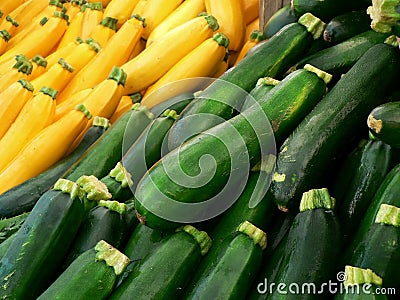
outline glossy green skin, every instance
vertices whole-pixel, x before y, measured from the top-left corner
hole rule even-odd
[[[302,121],[282,145],[277,160],[275,172],[285,175],[285,180],[272,180],[271,191],[274,196],[276,204],[284,210],[297,209],[303,192],[325,183],[327,173],[336,160],[344,156],[354,141],[360,139],[359,135],[365,127],[365,120],[372,108],[377,106],[384,99],[399,76],[400,66],[400,60],[398,49],[385,44],[378,44],[368,50],[357,62],[335,85],[327,94]]]
[[[220,121],[206,117],[200,122],[196,122],[194,129],[193,127],[194,134],[208,129],[217,124],[222,122],[223,119],[227,120],[236,114],[235,110],[239,109],[245,99],[247,93],[251,91],[259,78],[267,76],[275,78],[283,76],[286,71],[304,55],[313,39],[311,35],[306,29],[306,27],[297,23],[293,23],[284,27],[279,34],[275,34],[272,38],[267,41],[261,43],[234,67],[229,69],[212,84],[202,92],[183,110],[174,126],[171,129],[169,136],[171,140],[172,149],[178,147],[182,142],[183,132],[187,131],[188,122],[180,122],[185,118],[203,113],[210,114],[221,117]],[[225,81],[234,85],[243,90],[241,92],[226,85]]]
[[[17,232],[24,222],[29,214],[29,212],[25,213],[23,213],[19,215],[12,217],[8,218],[0,219],[0,244],[10,236],[14,233]]]
[[[107,175],[110,171],[122,157],[124,143],[129,144],[133,143],[139,136],[151,120],[148,115],[141,109],[136,109],[134,110],[130,110],[122,116],[113,124],[109,128],[105,134],[86,150],[79,160],[72,165],[62,176],[63,178],[75,181],[80,177],[84,175],[92,175],[98,178],[102,178]],[[125,135],[127,124],[131,130],[130,130],[129,134]],[[123,142],[124,136],[128,136],[131,140]]]
[[[208,266],[204,268],[199,267],[202,271],[197,270],[193,278],[186,288],[182,299],[244,299],[250,286],[254,279],[262,261],[262,248],[257,244],[248,236],[242,233],[237,233],[229,237],[219,251],[210,255],[210,252],[200,264]]]
[[[14,239],[17,233],[18,232],[15,232],[11,235],[5,240],[0,244],[0,261],[2,257],[3,257],[7,250],[10,245]]]
[[[286,292],[291,283],[297,283],[301,289],[303,283],[314,283],[317,288],[331,280],[336,280],[337,263],[335,259],[341,252],[341,240],[340,225],[333,211],[319,208],[318,209],[308,210],[300,213],[295,217],[287,237],[283,260],[274,281],[276,283],[282,283],[286,284]],[[300,295],[288,293],[286,294],[279,293],[275,286],[268,299],[319,299],[323,296],[317,294],[305,293]]]
[[[382,278],[382,286],[387,287],[393,287],[398,290],[400,287],[400,275],[398,271],[400,266],[400,253],[399,249],[400,245],[400,227],[396,227],[391,225],[388,225],[373,223],[356,248],[351,258],[348,263],[349,265],[365,269],[369,268]]]
[[[0,297],[8,297],[11,299],[34,299],[47,288],[54,278],[63,260],[67,254],[68,248],[72,242],[84,217],[85,212],[83,203],[78,199],[72,200],[69,194],[54,190],[50,190],[42,196],[32,210],[6,252],[0,261],[0,276],[1,286],[6,285],[5,289],[0,289]],[[11,272],[13,275],[9,276]]]
[[[291,2],[292,6],[297,14],[301,15],[307,12],[309,12],[327,22],[332,18],[341,14],[345,12],[367,8],[369,6],[363,1],[357,1],[335,0],[292,0]]]
[[[255,103],[254,102],[254,101],[259,102],[261,102],[274,87],[274,85],[263,84],[257,85],[250,91],[249,96],[254,97],[252,98],[246,98],[241,109],[241,111],[243,111],[248,108]]]
[[[350,239],[354,234],[365,214],[372,200],[374,195],[383,181],[386,175],[390,171],[391,165],[391,158],[392,154],[391,147],[380,141],[369,140],[364,146],[362,150],[361,156],[355,169],[352,178],[345,190],[346,192],[342,198],[338,198],[333,194],[337,201],[337,213],[342,225],[342,230],[345,240]]]
[[[201,258],[200,248],[194,238],[185,232],[181,231],[173,234],[163,241],[161,245],[152,251],[149,255],[133,268],[132,272],[128,276],[122,283],[111,295],[110,299],[129,299],[133,294],[135,299],[176,299],[185,285],[187,281],[192,275],[194,270],[199,263]]]
[[[260,160],[260,147],[256,133],[248,121],[261,122],[263,117],[259,114],[265,114],[271,123],[272,129],[275,135],[275,139],[279,142],[291,132],[300,121],[324,95],[326,87],[325,82],[314,73],[302,69],[292,73],[286,77],[269,93],[267,98],[260,103],[262,110],[256,105],[245,111],[245,115],[241,114],[198,135],[186,142],[180,147],[170,152],[155,164],[142,178],[135,192],[135,207],[144,223],[153,228],[165,229],[178,227],[178,223],[162,219],[151,212],[152,207],[160,207],[164,204],[159,191],[180,202],[199,202],[209,199],[218,193],[224,186],[231,175],[237,182],[234,188],[240,189],[243,180],[234,172],[240,172],[240,168],[235,168],[230,175],[231,160],[239,165],[247,165],[248,159],[242,154],[248,152],[251,167]],[[187,188],[172,180],[166,174],[165,167],[172,174],[178,174],[180,167],[187,174],[194,176],[200,172],[198,161],[205,153],[210,155],[216,160],[216,168],[213,178],[201,187],[193,188]],[[237,147],[231,147],[230,154],[222,141],[232,139],[230,126],[234,127],[241,136],[244,144],[238,143]],[[164,205],[163,212],[174,208]],[[233,188],[231,192],[236,192]]]
[[[371,30],[367,30],[363,32],[337,44],[323,49],[303,58],[297,63],[296,67],[301,68],[306,64],[310,64],[333,75],[338,78],[349,70],[363,55],[368,49],[377,44],[383,43],[389,34],[381,33]]]
[[[371,111],[370,116],[372,116],[377,120],[382,121],[382,128],[378,134],[375,130],[370,128],[370,131],[375,137],[396,148],[400,148],[400,100],[395,102],[388,102],[381,105],[375,108]]]
[[[366,31],[370,29],[371,19],[364,8],[363,10],[351,11],[337,16],[331,19],[327,24],[324,31],[323,36],[324,40],[331,46],[341,42],[347,39]]]
[[[92,144],[96,142],[105,131],[102,127],[95,126],[90,128],[85,134],[82,140],[73,152],[50,168],[37,176],[27,180],[4,193],[0,195],[0,218],[15,216],[24,212],[30,211],[40,197],[44,193],[68,170],[83,154]]]
[[[366,212],[360,224],[353,240],[347,247],[346,250],[345,261],[347,261],[353,256],[354,250],[357,246],[363,239],[366,233],[369,229],[374,223],[375,218],[380,206],[383,203],[395,206],[400,207],[400,200],[398,196],[400,193],[400,163],[390,170],[376,192],[371,203]]]
[[[299,16],[291,9],[291,5],[290,4],[286,4],[276,11],[269,19],[264,26],[263,32],[264,31],[265,38],[270,38],[274,35],[281,29],[288,24],[297,22],[299,18]]]
[[[65,269],[82,253],[92,248],[102,239],[114,247],[119,248],[123,240],[125,231],[127,230],[124,215],[103,206],[96,206],[90,210],[80,226],[71,246],[70,246],[68,255],[64,261],[62,268]]]
[[[64,271],[61,274],[37,299],[45,300],[46,299],[63,299],[67,300],[74,299],[78,300],[95,299],[106,299],[112,292],[117,276],[114,271],[113,267],[107,266],[104,260],[96,260],[96,253],[93,247],[83,253],[73,261],[71,265]]]

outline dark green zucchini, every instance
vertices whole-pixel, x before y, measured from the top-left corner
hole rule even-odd
[[[280,141],[292,131],[296,125],[324,95],[326,90],[326,82],[322,79],[330,75],[312,68],[308,68],[295,71],[284,78],[268,95],[268,101],[263,101],[259,104],[256,103],[239,115],[204,132],[199,134],[166,155],[154,165],[142,178],[135,192],[135,205],[140,221],[153,228],[167,229],[177,227],[179,223],[193,222],[193,218],[205,220],[218,214],[227,208],[226,204],[231,205],[237,195],[244,186],[243,176],[247,176],[246,165],[252,167],[257,163],[274,155],[275,141],[268,136],[268,132],[274,132],[274,138]],[[197,203],[210,199],[219,193],[217,197],[227,197],[212,208],[213,200],[209,204],[195,210],[189,205],[184,207],[189,210],[184,212],[179,209],[185,209],[178,203]],[[203,156],[212,156],[215,161],[215,170],[205,165],[201,171],[196,162]],[[195,176],[203,172],[202,182]],[[191,177],[179,176],[183,171]],[[213,177],[204,183],[204,176]],[[257,139],[262,136],[264,145]],[[220,193],[224,187],[227,193]],[[270,121],[272,128],[267,128]],[[178,177],[171,178],[172,174]],[[176,201],[167,201],[171,198]],[[181,219],[178,223],[176,218]],[[190,186],[194,184],[196,188]]]
[[[400,208],[398,207],[386,204],[381,204],[373,224],[368,229],[356,247],[351,258],[346,264],[360,268],[373,270],[383,281],[381,286],[388,288],[388,287],[400,289],[400,275],[398,271],[400,267],[400,253],[399,249],[400,245]]]
[[[381,205],[386,204],[395,206],[400,207],[400,200],[398,196],[400,193],[400,163],[390,170],[390,171],[385,177],[374,196],[372,201],[365,214],[360,224],[357,229],[355,236],[351,242],[347,245],[346,249],[346,253],[344,261],[348,261],[353,255],[354,250],[361,241],[370,227],[374,224],[374,221]]]
[[[111,295],[110,299],[129,299],[133,294],[135,299],[176,299],[193,273],[193,271],[199,263],[202,256],[206,254],[211,244],[211,240],[204,231],[200,231],[190,225],[186,225],[178,231],[170,235],[167,239],[163,240],[162,244],[153,251],[138,264],[134,268],[130,274],[123,280],[121,284]]]
[[[125,236],[125,230],[127,230],[124,216],[128,207],[123,203],[111,200],[100,200],[97,206],[91,209],[88,213],[80,226],[78,231],[68,251],[68,254],[63,263],[62,269],[66,269],[76,258],[84,252],[92,248],[101,240],[103,240],[117,248],[119,248]]]
[[[0,219],[0,244],[5,240],[11,235],[16,232],[17,232],[24,222],[29,214],[29,212],[27,212],[13,217]]]
[[[78,161],[77,161],[61,176],[63,178],[74,181],[84,175],[92,175],[101,178],[107,175],[114,166],[121,160],[123,151],[131,145],[138,137],[153,118],[153,116],[146,107],[142,106],[138,103],[132,105],[132,109],[127,112],[111,125],[107,132],[85,151]]]
[[[263,77],[258,80],[255,87],[251,90],[248,96],[244,102],[242,107],[241,110],[242,111],[248,108],[253,104],[254,104],[254,101],[258,102],[262,101],[262,100],[272,89],[274,87],[279,83],[279,80],[277,80],[271,77]],[[249,99],[248,97],[253,97]]]
[[[334,212],[335,199],[330,196],[327,189],[324,188],[320,189],[313,189],[304,193],[300,203],[300,211],[296,216],[288,233],[284,254],[278,273],[275,278],[274,282],[285,285],[287,294],[283,294],[275,287],[271,292],[270,299],[322,299],[328,295],[329,291],[326,289],[324,294],[317,294],[313,287],[308,285],[305,291],[295,294],[290,292],[288,288],[291,284],[296,283],[300,290],[305,284],[312,283],[315,289],[319,289],[323,284],[336,279],[336,273],[338,266],[335,259],[341,252],[341,241],[340,224]]]
[[[273,14],[268,20],[265,24],[264,27],[263,31],[266,38],[268,39],[272,37],[282,28],[286,25],[288,24],[297,22],[299,18],[299,15],[295,13],[296,12],[292,9],[290,4],[289,3],[285,5],[284,5]]]
[[[276,171],[271,186],[271,191],[274,195],[276,204],[283,210],[297,209],[302,193],[318,185],[325,184],[326,179],[330,177],[326,175],[337,160],[344,156],[354,141],[358,141],[365,125],[365,121],[372,108],[377,106],[390,92],[392,86],[400,75],[400,62],[399,51],[395,47],[385,44],[379,44],[370,48],[356,63],[334,86],[297,127],[282,145],[277,160]]]
[[[114,247],[101,239],[94,247],[87,250],[74,260],[71,264],[37,299],[45,300],[46,299],[84,300],[91,299],[106,299],[113,291],[117,277],[126,267],[129,262],[128,258]]]
[[[357,228],[364,216],[376,192],[387,174],[391,170],[392,154],[391,147],[380,141],[370,140],[362,147],[360,159],[355,163],[357,165],[352,173],[352,177],[347,186],[342,188],[346,189],[343,197],[339,198],[332,194],[338,201],[337,208],[337,214],[341,223],[344,240],[351,239]]]
[[[15,232],[11,235],[0,244],[0,260],[4,255],[8,249],[8,248],[14,239],[17,233],[18,232]]]
[[[0,280],[1,284],[0,297],[7,299],[34,299],[47,288],[52,281],[61,264],[85,214],[84,205],[80,198],[83,192],[74,182],[59,180],[51,190],[39,199],[0,261]]]
[[[6,192],[0,195],[0,217],[11,217],[31,210],[40,196],[53,186],[56,181],[83,155],[83,153],[103,135],[109,126],[107,119],[95,117],[93,121],[93,126],[87,131],[79,144],[74,151],[46,171],[20,184]]]
[[[341,42],[354,36],[362,33],[369,30],[370,26],[371,20],[365,9],[361,10],[351,11],[338,15],[333,18],[328,22],[324,31],[323,36],[324,41],[330,45],[334,45]]]
[[[381,291],[382,285],[382,279],[370,269],[364,269],[346,265],[343,278],[346,279],[340,288],[335,289],[338,291],[333,299],[336,300],[386,300],[389,298]]]
[[[380,105],[372,110],[369,115],[367,119],[367,124],[372,135],[378,139],[382,141],[395,148],[400,148],[400,100],[395,102],[388,102]]]
[[[296,65],[297,68],[302,67],[306,64],[310,64],[333,75],[338,79],[343,74],[347,72],[360,58],[366,51],[376,44],[383,43],[388,36],[388,34],[376,32],[372,30],[368,30],[330,47],[325,48],[301,59]]]
[[[184,292],[182,299],[244,299],[260,267],[262,260],[262,255],[267,243],[267,236],[264,232],[249,222],[245,221],[237,229],[236,233],[229,236],[221,247],[219,251],[213,255],[207,255],[201,263],[208,266],[201,271],[197,270]]]
[[[328,22],[332,18],[344,13],[355,10],[365,9],[369,6],[363,1],[357,1],[335,0],[291,0],[292,9],[299,15],[309,12],[322,19],[323,21]]]
[[[283,28],[270,39],[259,43],[257,47],[243,59],[234,67],[230,68],[215,81],[200,93],[197,93],[195,98],[182,112],[169,133],[169,148],[173,149],[177,147],[189,137],[199,133],[234,116],[240,108],[247,95],[255,86],[259,78],[268,76],[279,79],[295,63],[305,54],[313,38],[317,38],[321,35],[325,25],[313,16],[309,14],[305,14],[295,23],[289,24]]]

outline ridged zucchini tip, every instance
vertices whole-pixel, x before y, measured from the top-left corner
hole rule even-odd
[[[375,119],[372,115],[369,115],[367,119],[367,125],[372,131],[376,133],[380,133],[380,132],[382,128],[382,120]]]
[[[219,29],[219,25],[217,20],[214,16],[207,14],[205,14],[204,17],[206,20],[210,28],[214,31],[218,30]]]
[[[99,127],[103,127],[101,128],[108,129],[110,126],[110,122],[108,118],[97,116],[96,115],[93,119],[93,120],[92,126]]]
[[[208,234],[204,231],[201,231],[195,228],[194,226],[190,225],[185,225],[177,229],[177,231],[183,231],[187,233],[192,236],[197,243],[198,243],[200,248],[201,254],[203,257],[208,252],[212,244],[212,241]]]
[[[116,66],[114,66],[110,73],[107,79],[114,80],[120,85],[125,86],[126,81],[127,77],[127,73],[121,68]]]
[[[238,226],[237,231],[242,233],[246,235],[253,240],[255,244],[258,244],[261,248],[263,250],[266,248],[267,244],[267,237],[266,233],[248,221],[244,221]]]
[[[100,261],[104,261],[107,265],[113,268],[116,275],[120,275],[125,270],[127,266],[130,262],[129,258],[117,249],[112,246],[105,241],[101,240],[96,244],[95,248],[96,254],[96,260]]]
[[[335,198],[331,197],[327,188],[322,188],[320,189],[312,189],[308,191],[303,193],[300,203],[300,209],[299,207],[300,212],[303,212],[307,210],[311,210],[321,208],[329,210],[333,210],[335,207],[336,202]]]
[[[112,195],[109,192],[107,186],[103,183],[96,177],[92,175],[84,175],[79,178],[76,182],[86,193],[86,198],[89,200],[99,201],[102,200],[107,200],[111,199]]]
[[[380,277],[376,274],[370,269],[364,269],[352,266],[347,265],[346,267],[345,265],[345,278],[344,285],[347,286],[355,285],[359,285],[367,283],[373,284],[379,286],[383,285],[382,284],[382,278]]]
[[[116,200],[101,200],[98,202],[98,206],[102,206],[108,208],[108,209],[116,212],[122,215],[126,213],[128,209],[127,205]]]
[[[72,181],[63,178],[59,178],[56,182],[53,187],[54,190],[58,190],[64,193],[68,193],[73,201],[77,196],[79,199],[83,199],[85,195],[84,192],[79,185]]]
[[[124,188],[128,187],[133,185],[132,176],[123,166],[121,162],[118,162],[114,168],[109,172],[110,177],[114,178],[116,181],[121,183],[121,187]]]
[[[323,33],[325,29],[326,25],[322,20],[310,13],[305,13],[298,19],[298,23],[306,27],[308,32],[310,32],[315,40],[319,38]]]
[[[52,88],[47,86],[43,86],[39,91],[40,92],[51,97],[54,100],[56,97],[58,93],[58,91]]]
[[[396,227],[400,227],[400,208],[392,205],[386,204],[381,204],[381,205],[376,215],[375,219],[375,223],[377,223],[395,226]]]
[[[220,32],[218,32],[214,34],[213,39],[219,44],[217,45],[222,45],[223,47],[228,48],[230,42],[228,37],[224,34]]]
[[[332,80],[333,76],[327,72],[324,71],[316,67],[311,65],[312,64],[305,64],[303,68],[309,71],[314,73],[320,78],[323,80],[324,80],[325,84],[327,84]]]

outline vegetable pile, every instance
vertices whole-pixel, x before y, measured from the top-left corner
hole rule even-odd
[[[37,0],[7,0],[0,3],[0,200],[0,299],[390,299],[395,299],[400,290],[400,92],[398,82],[400,75],[400,2],[396,0],[339,1],[335,0],[294,0],[281,8],[260,28],[259,1],[250,0],[124,0],[85,1]]]

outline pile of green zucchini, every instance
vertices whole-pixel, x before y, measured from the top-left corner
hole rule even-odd
[[[217,80],[201,91],[177,95],[177,101],[158,116],[137,102],[111,126],[105,119],[96,119],[77,149],[47,171],[0,195],[0,299],[320,299],[398,299],[400,292],[400,55],[398,40],[400,18],[399,1],[292,0],[292,4],[279,9],[264,26],[265,40],[257,45],[234,67],[225,72],[219,79],[239,87],[244,93],[240,93]],[[167,196],[180,203],[195,204],[213,197],[221,191],[229,178],[232,161],[242,163],[246,158],[249,165],[246,178],[234,178],[236,185],[243,188],[233,205],[221,214],[205,221],[189,224],[162,217],[157,211],[177,213],[161,196]],[[167,176],[183,170],[193,177],[202,170],[197,163],[206,154],[214,156],[214,176],[203,186],[189,188]],[[264,158],[257,131],[250,125],[258,120],[260,114],[267,116],[274,135],[276,152],[274,164]],[[235,149],[228,151],[220,141],[228,138],[233,127],[242,138]],[[184,119],[203,114],[219,116],[188,123]],[[270,183],[261,193],[258,184],[270,177]],[[197,133],[188,138],[188,132]],[[207,212],[193,211],[199,215]]]

